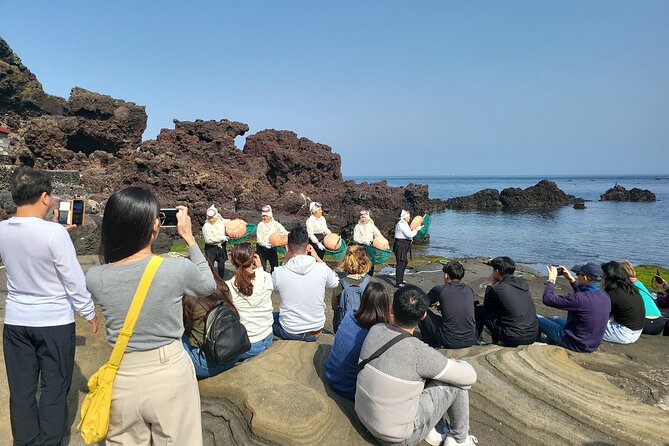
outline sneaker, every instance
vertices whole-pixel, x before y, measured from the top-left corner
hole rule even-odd
[[[443,434],[438,432],[436,428],[432,428],[427,435],[424,440],[424,441],[433,446],[438,446],[442,445],[448,434],[448,433]]]
[[[444,446],[474,446],[478,444],[478,440],[475,436],[469,435],[465,441],[461,443],[458,443],[455,438],[449,435],[445,440],[444,442]]]

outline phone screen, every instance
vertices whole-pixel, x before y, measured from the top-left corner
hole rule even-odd
[[[72,217],[71,224],[78,225],[83,225],[84,215],[84,211],[85,207],[84,204],[84,200],[78,199],[72,200]]]
[[[70,209],[71,201],[60,201],[59,205],[58,216],[58,223],[62,225],[67,225],[70,221]]]
[[[162,208],[159,213],[160,225],[163,227],[177,227],[177,214],[178,210],[174,208]]]

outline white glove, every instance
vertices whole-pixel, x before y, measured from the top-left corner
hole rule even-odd
[[[317,245],[317,247],[321,250],[325,250],[325,248],[323,244],[319,242]]]
[[[419,225],[417,229],[417,231],[421,231],[419,230],[423,229],[424,225]]]
[[[371,244],[371,242],[369,241],[364,241],[364,244],[368,246],[372,245]]]
[[[271,249],[273,246],[269,243],[265,243],[263,246],[268,249]]]
[[[227,242],[229,239],[229,237],[225,236],[224,235],[221,239],[222,242]]]

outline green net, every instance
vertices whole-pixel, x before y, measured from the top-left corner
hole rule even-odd
[[[285,255],[286,254],[286,250],[285,246],[276,246],[272,248],[279,254]]]
[[[428,236],[428,232],[431,222],[431,217],[429,214],[425,214],[422,222],[423,228],[417,232],[416,237],[415,235],[414,240],[419,240],[417,241],[423,240]]]
[[[339,259],[343,258],[346,252],[347,246],[346,242],[342,237],[341,240],[341,245],[339,249],[335,250],[330,250],[326,248],[325,249],[325,253],[330,255],[334,257],[335,259]]]
[[[228,245],[234,245],[242,242],[246,240],[250,235],[255,233],[257,228],[257,224],[248,224],[247,222],[246,230],[245,234],[243,236],[235,238],[231,238],[227,241]]]
[[[373,265],[384,264],[389,258],[392,252],[390,248],[386,250],[382,250],[370,245],[366,245],[365,250],[367,255],[370,259]]]

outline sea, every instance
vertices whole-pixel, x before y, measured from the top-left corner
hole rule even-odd
[[[578,210],[570,206],[550,210],[492,211],[447,210],[432,215],[429,244],[423,247],[415,246],[414,250],[422,250],[425,255],[442,255],[446,257],[508,256],[519,262],[543,269],[544,264],[561,264],[570,266],[587,261],[605,262],[611,260],[628,260],[636,264],[653,264],[669,267],[669,175],[663,176],[564,176],[551,177],[519,176],[494,177],[460,176],[392,177],[348,177],[357,182],[372,182],[386,180],[390,186],[405,186],[410,183],[425,184],[429,186],[430,197],[445,199],[472,194],[486,188],[503,189],[509,187],[527,188],[546,178],[553,181],[565,192],[587,200],[586,209]],[[617,183],[628,189],[634,188],[647,189],[656,194],[657,202],[621,202],[599,201],[599,197]]]

